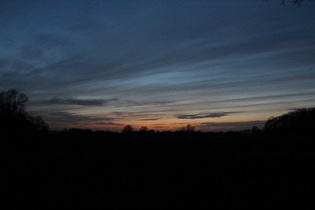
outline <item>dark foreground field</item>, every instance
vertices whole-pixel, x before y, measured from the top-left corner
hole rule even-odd
[[[182,136],[178,135],[164,136],[132,136],[114,135],[100,138],[88,137],[60,136],[56,135],[37,139],[1,140],[1,194],[3,209],[23,209],[28,208],[59,209],[137,209],[142,207],[149,209],[163,209],[167,208],[178,209],[208,209],[212,207],[229,208],[235,208],[241,206],[255,209],[259,208],[272,209],[279,205],[283,208],[308,204],[307,209],[313,209],[313,195],[314,187],[312,183],[314,178],[311,172],[314,167],[314,143],[313,138],[258,136],[205,136],[200,135]]]

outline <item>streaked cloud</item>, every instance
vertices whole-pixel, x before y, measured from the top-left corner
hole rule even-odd
[[[138,119],[141,121],[155,121],[161,119],[159,118],[149,118],[145,119]]]
[[[216,112],[218,113],[213,113],[199,114],[177,115],[176,117],[179,119],[194,119],[211,118],[219,118],[235,113],[233,112]]]
[[[89,106],[102,106],[109,103],[114,101],[118,101],[120,99],[115,98],[109,99],[77,99],[69,98],[65,99],[59,98],[54,98],[46,100],[43,102],[50,104],[55,104],[72,105]]]
[[[103,127],[103,125],[107,126],[108,125],[113,126],[111,125],[118,126],[124,126],[124,124],[117,123],[111,122],[97,122],[92,124],[98,125],[102,125]]]

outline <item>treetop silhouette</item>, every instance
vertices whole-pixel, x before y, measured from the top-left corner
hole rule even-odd
[[[145,133],[150,131],[149,130],[148,127],[144,126],[142,126],[139,130],[139,132]]]
[[[21,93],[20,93],[15,89],[10,89],[6,91],[2,91],[0,94],[0,110],[1,116],[11,116],[11,117],[20,115],[24,115],[26,114],[25,107],[26,102],[27,104],[28,98],[25,94]]]
[[[122,133],[131,133],[135,130],[134,129],[131,125],[127,125],[122,129]]]
[[[187,124],[186,126],[181,128],[180,131],[183,132],[187,133],[191,133],[195,131],[195,127],[190,125],[191,124]]]
[[[264,130],[266,131],[275,132],[296,133],[300,133],[304,134],[312,132],[314,132],[315,128],[315,108],[302,108],[304,109],[299,109],[277,117],[270,117],[266,123],[265,122]]]
[[[40,132],[44,132],[48,131],[48,126],[41,117],[37,116],[36,117],[32,116],[27,113],[25,108],[28,101],[28,97],[23,93],[19,93],[19,91],[15,89],[8,89],[10,90],[0,92],[0,134],[11,135],[17,136],[18,135],[22,136],[26,134],[34,134]]]

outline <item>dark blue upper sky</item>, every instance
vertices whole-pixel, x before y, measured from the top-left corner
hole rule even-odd
[[[98,129],[120,129],[125,124],[132,124],[137,128],[143,125],[153,129],[175,129],[189,123],[202,130],[239,129],[255,125],[259,126],[272,115],[278,115],[294,109],[315,106],[315,1],[303,1],[301,6],[293,5],[280,6],[281,1],[246,0],[232,1],[103,1],[12,1],[0,0],[0,89],[18,88],[32,99],[27,109],[32,113],[42,115],[52,128],[75,127],[88,127]]]

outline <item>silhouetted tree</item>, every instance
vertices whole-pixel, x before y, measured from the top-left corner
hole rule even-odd
[[[257,134],[261,132],[261,131],[257,126],[253,126],[251,129],[251,133],[253,134]]]
[[[122,133],[131,133],[135,130],[134,129],[131,125],[127,125],[122,129]]]
[[[28,98],[25,94],[21,93],[17,93],[19,92],[15,89],[11,89],[7,91],[2,91],[0,94],[0,110],[1,116],[10,117],[15,117],[26,114],[25,109],[25,105],[28,100]]]
[[[315,129],[315,108],[311,108],[307,109],[299,109],[277,117],[270,117],[266,123],[265,124],[264,129],[265,131],[276,132],[297,133],[302,133],[313,132]]]
[[[28,101],[28,97],[24,94],[19,92],[15,89],[8,89],[10,90],[0,92],[0,133],[3,134],[18,135],[22,135],[28,133],[35,133],[41,131],[47,131],[48,127],[41,117],[34,117],[28,114],[25,109],[26,104]]]
[[[188,125],[187,125],[179,130],[182,132],[191,133],[195,131],[195,127],[190,125],[189,123]]]
[[[42,131],[47,132],[48,130],[48,126],[41,116],[37,116],[35,117],[29,116],[29,120],[33,123],[35,129],[39,131]]]
[[[149,131],[149,130],[146,126],[142,126],[139,130],[139,132],[144,133],[150,132]]]

